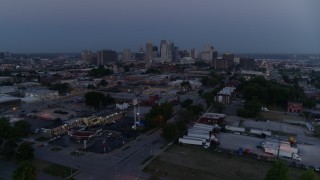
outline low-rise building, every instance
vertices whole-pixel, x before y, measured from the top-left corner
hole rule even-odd
[[[226,87],[224,88],[216,94],[215,101],[218,102],[222,103],[223,104],[228,104],[232,101],[231,100],[234,90],[237,88],[231,87]]]
[[[27,91],[25,94],[25,96],[30,97],[35,97],[41,99],[50,99],[57,98],[59,95],[58,91],[51,90],[45,89],[32,89],[34,90]]]
[[[303,103],[297,102],[288,102],[288,112],[297,113],[303,112],[302,111],[303,107]]]

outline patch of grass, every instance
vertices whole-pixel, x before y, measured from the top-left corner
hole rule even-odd
[[[123,151],[131,147],[128,145],[124,147],[121,149]]]
[[[237,156],[226,153],[222,153],[211,151],[209,151],[199,147],[173,145],[147,165],[143,171],[154,175],[168,179],[180,179],[189,180],[198,179],[209,180],[214,179],[220,180],[231,179],[240,180],[244,179],[249,180],[264,179],[268,170],[271,166],[271,162],[268,162],[250,158],[245,156]],[[304,170],[289,167],[289,174],[293,180],[299,178],[304,171]]]
[[[81,156],[85,154],[84,152],[80,151],[74,151],[70,153],[70,155],[79,156]]]
[[[281,122],[286,119],[289,120],[300,120],[304,121],[304,118],[298,115],[296,115],[284,112],[271,112],[263,111],[265,112],[261,112],[260,115],[262,119],[274,121],[279,121]]]
[[[39,142],[43,142],[49,140],[49,138],[41,136],[35,139],[35,140]]]
[[[145,159],[141,162],[141,166],[142,165],[144,164],[152,158],[155,156],[151,155]]]
[[[154,129],[149,131],[147,134],[148,135],[150,135],[159,129],[161,127],[158,127]]]
[[[51,164],[51,165],[43,169],[44,172],[53,176],[58,177],[65,178],[77,172],[78,170],[72,168],[57,164]]]
[[[58,152],[56,151],[61,151],[63,149],[59,147],[54,147],[50,149],[52,150],[50,151]]]
[[[37,170],[38,171],[42,171],[46,173],[56,177],[65,178],[71,175],[71,170],[73,174],[79,172],[75,169],[71,169],[68,167],[56,164],[46,161],[39,159],[34,159],[32,161]],[[72,180],[73,179],[71,176],[70,178],[66,178]]]

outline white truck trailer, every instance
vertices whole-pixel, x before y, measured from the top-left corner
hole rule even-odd
[[[226,125],[225,128],[227,131],[235,132],[244,133],[245,132],[245,128],[239,127],[237,127]]]
[[[202,138],[206,139],[210,139],[209,132],[208,134],[198,133],[192,132],[188,132],[188,136]]]
[[[272,135],[271,131],[267,131],[254,129],[250,129],[250,134],[259,135],[257,136],[262,136],[264,134],[266,136],[271,136]]]
[[[186,135],[184,135],[183,138],[186,139],[190,139],[199,140],[203,141],[204,144],[207,140],[204,138],[195,137]]]
[[[187,130],[189,131],[188,132],[196,131],[197,132],[203,132],[208,133],[211,131],[206,129],[205,129],[191,128]]]
[[[179,138],[179,143],[184,144],[199,145],[203,146],[204,148],[208,148],[210,146],[210,142],[203,142],[202,140],[192,139]]]

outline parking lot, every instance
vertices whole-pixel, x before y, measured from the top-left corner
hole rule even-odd
[[[256,147],[261,145],[261,143],[264,142],[264,139],[250,136],[240,135],[235,134],[231,133],[221,133],[217,135],[220,141],[220,145],[219,147],[224,149],[237,150],[240,148],[247,149],[251,152],[256,154],[260,154],[262,156],[270,156],[271,158],[271,155],[264,153],[265,152],[261,149]],[[318,165],[319,167],[320,158],[319,154],[320,150],[320,146],[314,145],[302,144],[298,144],[299,154],[303,160],[299,163],[310,166]],[[286,159],[286,161],[293,162],[292,160],[288,159]]]
[[[102,131],[99,136],[96,136],[86,141],[86,151],[97,153],[107,153],[111,152],[115,149],[122,147],[128,142],[136,138],[139,134],[131,128],[132,123],[130,118],[125,118],[111,125],[98,126],[91,128],[85,130],[95,131],[101,129]],[[73,147],[76,149],[84,149],[84,140],[78,140],[74,139],[68,135],[64,135],[50,141],[49,144],[66,148],[69,147]]]

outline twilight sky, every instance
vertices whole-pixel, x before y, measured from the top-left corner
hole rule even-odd
[[[150,41],[159,46],[161,39],[173,40],[180,49],[187,49],[194,48],[203,49],[204,45],[210,43],[220,52],[249,53],[320,53],[320,0],[1,0],[0,7],[0,51],[21,52],[79,52],[84,49],[96,50],[105,49],[114,49],[121,52],[124,48],[131,48],[134,52],[141,47],[145,47],[145,42]]]

